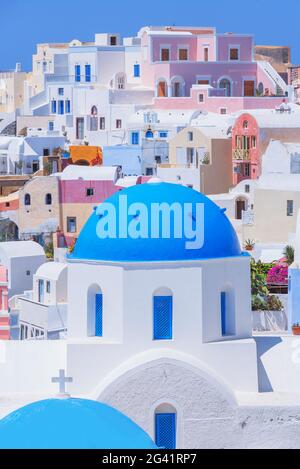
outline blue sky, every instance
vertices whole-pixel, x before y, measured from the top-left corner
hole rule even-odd
[[[74,38],[82,40],[93,40],[94,32],[120,32],[123,36],[132,35],[143,25],[183,25],[216,26],[219,32],[229,31],[254,34],[256,44],[288,45],[292,47],[292,59],[294,63],[300,62],[300,42],[298,37],[300,10],[300,0],[290,0],[280,6],[276,0],[251,0],[247,2],[240,0],[183,0],[181,7],[179,0],[50,0],[0,0],[0,70],[14,68],[15,62],[21,62],[24,70],[31,70],[31,57],[35,50],[36,42],[67,42]]]

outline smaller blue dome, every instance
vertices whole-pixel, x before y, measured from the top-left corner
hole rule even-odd
[[[25,406],[11,413],[0,421],[0,449],[153,449],[157,447],[149,436],[134,422],[117,410],[105,404],[90,400],[69,398],[71,399],[51,399],[39,401]]]

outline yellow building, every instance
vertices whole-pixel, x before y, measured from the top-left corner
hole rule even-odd
[[[168,173],[172,182],[180,182],[202,192],[206,194],[214,194],[227,192],[232,184],[231,140],[225,128],[219,128],[211,126],[203,127],[189,126],[178,133],[169,143],[169,165],[160,165],[158,169],[158,176],[164,180],[168,180]],[[177,181],[173,178],[176,174]]]
[[[24,72],[18,71],[17,66],[15,71],[8,71],[0,72],[0,113],[10,113],[15,112],[15,110],[23,105],[24,93],[24,83],[28,75]]]

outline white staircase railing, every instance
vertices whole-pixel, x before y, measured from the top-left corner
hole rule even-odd
[[[258,64],[261,68],[273,81],[276,86],[277,90],[277,92],[282,93],[284,96],[288,91],[288,86],[283,79],[268,61],[258,61]]]
[[[16,121],[16,113],[14,112],[10,113],[0,113],[0,135],[2,131],[11,124]]]

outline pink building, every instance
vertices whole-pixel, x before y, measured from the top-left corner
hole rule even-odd
[[[10,323],[8,309],[8,284],[7,271],[6,267],[0,265],[0,340],[9,340],[10,336]]]
[[[141,74],[142,84],[155,89],[155,107],[171,109],[192,109],[197,108],[225,114],[243,109],[274,108],[282,102],[282,98],[287,92],[287,85],[269,63],[254,61],[253,39],[251,35],[240,35],[230,33],[222,34],[217,34],[215,28],[153,27],[146,27],[140,31],[142,54]]]

